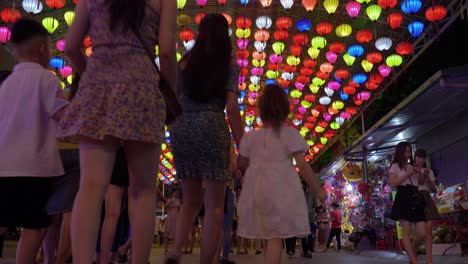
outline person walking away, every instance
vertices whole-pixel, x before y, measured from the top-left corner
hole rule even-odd
[[[330,219],[329,215],[327,211],[323,205],[317,207],[317,214],[318,232],[317,236],[318,246],[319,250],[325,250],[327,241],[330,233]]]
[[[16,264],[27,264],[34,263],[36,255],[40,247],[45,230],[50,224],[50,219],[47,213],[47,203],[51,193],[51,185],[53,180],[64,175],[64,171],[57,146],[57,122],[61,117],[68,103],[61,87],[59,79],[47,69],[50,57],[50,38],[46,29],[39,23],[33,20],[21,19],[11,26],[11,43],[13,47],[15,59],[19,62],[0,87],[0,123],[3,127],[0,131],[0,211],[2,215],[0,219],[0,227],[19,226],[23,228],[16,252]]]
[[[60,123],[63,130],[62,137],[68,140],[75,140],[79,142],[82,174],[79,191],[75,200],[72,222],[72,246],[74,254],[74,264],[88,264],[92,262],[99,229],[100,211],[111,177],[116,155],[121,144],[124,146],[129,170],[129,210],[133,236],[132,259],[133,263],[146,263],[149,258],[152,242],[152,229],[154,225],[154,214],[156,210],[156,179],[153,175],[157,169],[161,149],[160,144],[165,141],[164,131],[166,116],[166,105],[159,87],[157,72],[153,65],[154,57],[149,57],[144,47],[152,48],[158,45],[159,57],[162,78],[175,90],[176,84],[175,32],[176,28],[176,2],[171,0],[80,0],[75,10],[75,18],[67,33],[65,52],[76,72],[81,76],[78,92]],[[93,52],[87,59],[82,52],[82,42],[89,33],[93,46]],[[141,36],[140,40],[135,32],[139,32]]]
[[[296,249],[297,237],[293,237],[285,239],[286,252],[289,258],[291,258],[295,257],[296,253]]]
[[[415,159],[414,168],[419,171],[418,182],[418,189],[420,193],[421,193],[425,200],[425,242],[426,264],[432,264],[432,239],[433,223],[432,221],[441,219],[436,206],[431,196],[431,192],[436,192],[436,187],[435,182],[436,180],[433,171],[426,166],[427,152],[423,149],[418,149],[415,153]]]
[[[341,237],[342,229],[341,231],[342,218],[342,214],[340,209],[339,208],[339,204],[335,203],[332,203],[332,211],[330,215],[331,219],[331,230],[327,243],[325,250],[325,252],[328,250],[334,237],[336,238],[337,246],[337,251],[341,250]]]
[[[270,264],[280,263],[283,244],[283,239],[298,236],[305,236],[310,234],[310,227],[307,214],[307,207],[300,180],[293,162],[294,158],[303,180],[308,184],[322,201],[326,196],[317,183],[317,178],[312,171],[304,156],[307,144],[298,131],[290,127],[283,126],[290,111],[288,98],[283,89],[277,85],[269,85],[264,88],[263,94],[258,101],[259,113],[264,125],[261,129],[249,133],[245,137],[240,146],[239,168],[245,173],[243,186],[240,198],[238,211],[239,215],[239,223],[238,232],[239,236],[252,239],[266,239],[266,252],[264,262]]]
[[[177,175],[181,181],[184,203],[178,218],[174,246],[169,252],[166,263],[177,263],[182,253],[182,248],[192,227],[195,216],[204,201],[205,215],[202,225],[201,247],[200,264],[211,264],[215,257],[221,233],[224,202],[225,184],[231,180],[231,172],[229,167],[231,142],[230,132],[226,120],[225,109],[227,114],[228,120],[235,142],[240,145],[243,131],[237,98],[238,90],[237,86],[238,74],[238,69],[231,65],[231,42],[228,32],[228,23],[222,14],[208,14],[201,21],[195,45],[182,61],[181,65],[181,83],[179,93],[183,110],[182,114],[170,129],[171,143]],[[205,186],[204,198],[202,200],[202,181]],[[211,73],[207,77],[206,72]]]
[[[425,211],[425,205],[424,198],[420,196],[417,188],[419,171],[412,166],[413,162],[412,151],[411,145],[406,142],[400,142],[396,147],[392,163],[388,171],[390,187],[397,189],[391,213],[391,218],[396,221],[399,221],[402,229],[402,238],[403,246],[410,260],[411,264],[417,264],[417,258],[415,250],[415,246],[425,239],[425,230],[426,224]],[[414,224],[414,232],[413,243],[411,240],[411,224]]]

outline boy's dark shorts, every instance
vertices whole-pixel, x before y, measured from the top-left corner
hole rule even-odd
[[[51,191],[51,183],[54,177],[0,177],[0,226],[4,227],[11,226],[20,226],[27,229],[40,229],[48,227],[50,223],[50,221],[47,210],[47,204]]]

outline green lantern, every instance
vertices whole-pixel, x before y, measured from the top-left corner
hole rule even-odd
[[[248,38],[250,36],[251,32],[251,30],[249,28],[245,29],[240,29],[240,28],[236,30],[236,36],[239,38]]]
[[[371,21],[377,21],[382,11],[382,9],[379,5],[375,4],[372,5],[368,6],[366,9],[366,13],[368,17],[369,17]]]
[[[388,56],[386,60],[386,64],[391,67],[397,67],[401,65],[403,61],[403,59],[400,55],[396,54],[391,54],[393,55]]]
[[[300,59],[301,58],[297,57],[291,55],[289,56],[288,56],[286,61],[288,65],[292,66],[296,66],[299,65],[300,61]]]
[[[250,91],[254,92],[258,92],[260,89],[260,85],[255,85],[251,83],[248,87]]]
[[[58,28],[59,24],[58,20],[52,17],[47,17],[42,20],[42,24],[50,34],[54,34],[52,33]]]
[[[315,60],[319,56],[320,52],[320,49],[314,47],[311,47],[308,49],[308,53],[311,58]]]
[[[302,96],[302,92],[298,91],[300,90],[294,89],[295,90],[291,91],[290,95],[291,97],[296,99],[301,97]]]
[[[325,83],[325,80],[321,79],[317,77],[314,77],[312,81],[313,84],[320,87],[321,86]]]
[[[361,63],[362,68],[366,71],[364,72],[370,72],[372,70],[373,66],[373,64],[366,60],[363,60]]]
[[[274,79],[278,78],[279,74],[278,71],[276,71],[268,70],[266,73],[267,77],[270,79]]]
[[[340,126],[337,122],[332,122],[330,125],[330,126],[333,130],[337,130],[341,127]]]
[[[301,106],[303,106],[305,108],[310,108],[312,105],[312,103],[305,100],[302,100],[301,102]]]
[[[312,47],[319,49],[320,49],[324,48],[327,44],[327,40],[323,37],[321,36],[317,36],[313,38],[312,37],[311,43]]]
[[[187,0],[177,0],[177,9],[180,10],[184,8],[186,4]]]
[[[352,29],[351,25],[347,24],[342,24],[337,27],[336,26],[335,32],[338,37],[346,37],[350,36],[352,32]]]
[[[328,139],[324,137],[321,137],[320,140],[321,144],[325,145],[328,141]]]
[[[315,144],[313,140],[310,139],[305,142],[310,146],[313,146]]]
[[[182,55],[178,52],[176,54],[177,63],[178,62],[182,59]]]
[[[75,12],[73,11],[68,11],[64,13],[64,17],[65,21],[66,22],[68,26],[70,26],[74,20],[75,16]]]
[[[343,55],[343,59],[348,66],[352,66],[355,61],[356,58],[352,56],[347,53]]]
[[[320,126],[316,126],[315,129],[316,132],[319,133],[325,132],[323,131],[326,129]]]
[[[255,67],[263,67],[265,64],[265,60],[254,60],[256,59],[252,60],[252,65]]]
[[[273,50],[276,55],[280,55],[284,50],[285,48],[285,44],[282,42],[274,42],[272,46]]]

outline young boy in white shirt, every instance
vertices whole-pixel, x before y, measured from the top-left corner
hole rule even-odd
[[[21,19],[12,26],[11,41],[15,57],[18,62],[12,73],[3,83],[0,88],[0,227],[16,225],[24,228],[17,248],[16,263],[35,263],[35,257],[42,241],[42,230],[49,226],[49,218],[47,214],[46,206],[50,193],[50,184],[53,178],[63,175],[64,172],[57,147],[56,134],[58,120],[68,103],[62,91],[60,83],[56,76],[46,69],[50,58],[50,37],[45,28],[39,23],[33,20]]]

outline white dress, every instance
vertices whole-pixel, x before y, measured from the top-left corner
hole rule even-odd
[[[249,159],[249,166],[246,172],[238,207],[238,214],[239,220],[238,235],[242,237],[254,239],[254,238],[265,239],[299,237],[304,237],[310,234],[310,229],[306,202],[299,176],[292,162],[292,155],[306,150],[308,146],[296,129],[289,127],[281,127],[279,138],[272,128],[266,128],[247,134],[243,139],[240,146],[240,155]]]

